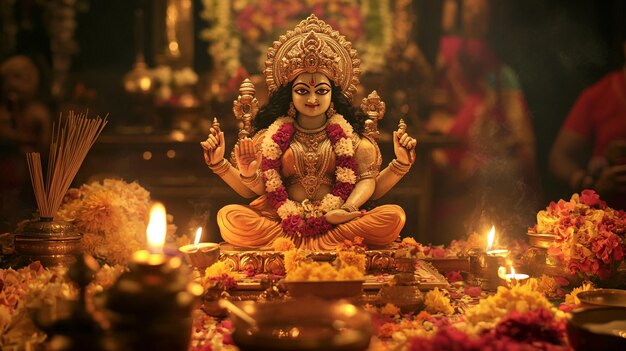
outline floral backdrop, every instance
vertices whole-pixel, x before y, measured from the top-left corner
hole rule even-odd
[[[293,0],[233,0],[229,1],[213,0],[203,0],[203,9],[200,17],[206,22],[206,28],[200,32],[201,38],[209,43],[209,54],[213,57],[216,70],[223,70],[227,79],[260,72],[264,66],[266,50],[278,37],[294,27],[310,14],[314,14],[337,30],[349,40],[359,52],[362,72],[381,72],[385,65],[385,54],[393,44],[395,19],[390,0],[332,0],[328,1],[314,0],[297,1]]]

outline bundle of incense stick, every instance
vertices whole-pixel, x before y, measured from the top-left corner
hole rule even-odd
[[[26,153],[30,176],[39,212],[41,218],[53,218],[88,152],[93,145],[107,123],[107,117],[88,118],[84,113],[76,114],[72,110],[66,119],[60,116],[58,123],[53,123],[51,144],[47,168],[47,175],[44,183],[40,154],[36,152]]]

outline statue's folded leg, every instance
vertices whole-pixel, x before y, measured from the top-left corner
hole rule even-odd
[[[217,222],[223,239],[227,242],[235,246],[253,248],[259,248],[267,245],[283,233],[279,222],[263,215],[258,211],[250,206],[238,205],[228,205],[219,210],[217,217]]]
[[[382,205],[368,212],[361,217],[346,223],[339,225],[325,234],[318,237],[304,239],[300,247],[321,250],[333,250],[337,245],[345,240],[353,240],[355,236],[360,236],[364,238],[364,242],[367,246],[374,247],[381,247],[391,244],[399,235],[406,221],[405,212],[400,206],[394,205]]]

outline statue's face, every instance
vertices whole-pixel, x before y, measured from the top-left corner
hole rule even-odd
[[[324,114],[331,104],[331,97],[332,97],[330,80],[323,73],[302,73],[294,80],[292,90],[292,100],[294,105],[300,116],[305,117],[318,117]]]

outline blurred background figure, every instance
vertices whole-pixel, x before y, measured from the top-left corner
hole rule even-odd
[[[434,151],[433,158],[439,173],[436,177],[433,212],[435,217],[433,222],[438,234],[432,238],[446,242],[491,223],[499,223],[503,230],[518,227],[524,220],[526,211],[530,215],[534,209],[529,203],[538,187],[535,160],[535,145],[533,129],[522,90],[516,75],[510,67],[502,63],[490,45],[489,28],[491,9],[489,0],[448,0],[444,2],[442,17],[442,36],[434,70],[435,86],[431,102],[431,109],[426,127],[429,132],[446,134],[457,138],[461,143],[460,147]]]
[[[581,93],[571,109],[558,135],[550,153],[550,169],[557,178],[568,185],[574,191],[578,192],[584,189],[594,189],[614,208],[626,210],[626,63],[621,69],[611,72]],[[626,57],[626,35],[624,35],[622,48]]]
[[[47,106],[39,99],[39,71],[31,59],[25,56],[13,56],[1,64],[0,69],[1,91],[0,102],[0,214],[0,232],[15,229],[14,225],[18,219],[30,218],[30,214],[19,213],[20,211],[32,207],[27,205],[34,202],[34,197],[30,183],[25,154],[27,152],[42,152],[42,159],[46,159],[46,151],[49,145],[51,122],[50,113]]]

